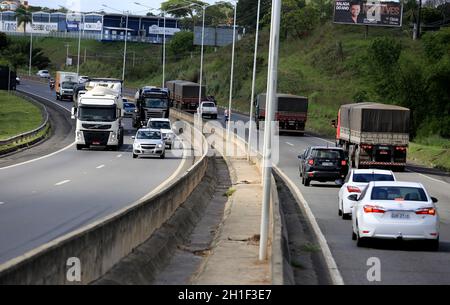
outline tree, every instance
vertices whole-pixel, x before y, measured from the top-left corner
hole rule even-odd
[[[27,24],[31,24],[32,22],[32,15],[31,11],[28,10],[23,7],[21,7],[16,10],[16,14],[15,14],[17,19],[17,23],[19,27],[23,24],[24,29],[24,33],[26,32],[26,28]]]
[[[192,6],[185,8],[190,4],[182,0],[167,0],[161,4],[161,11],[168,11],[173,10],[167,14],[169,14],[179,18],[184,18],[189,17],[192,21],[193,24],[196,24],[198,14],[203,10],[200,6],[207,5],[207,3],[197,0],[189,0],[192,2],[199,4],[199,6]]]
[[[2,50],[7,48],[9,44],[9,42],[8,38],[6,34],[2,32],[0,32],[0,51],[2,51]]]
[[[230,3],[222,1],[216,3],[212,6],[207,8],[205,19],[205,23],[211,26],[225,25],[229,26],[233,25],[234,11],[234,6]]]
[[[185,54],[190,52],[194,50],[194,34],[191,32],[186,31],[182,31],[175,34],[168,45],[168,50],[169,48],[170,53],[177,57],[177,56]]]
[[[257,6],[257,0],[239,0],[237,7],[237,22],[240,26],[245,27],[250,31],[254,31],[256,26]],[[271,4],[271,0],[261,0],[261,15],[260,13],[261,20],[268,20],[267,15],[270,14]]]

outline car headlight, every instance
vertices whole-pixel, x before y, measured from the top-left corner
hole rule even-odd
[[[82,131],[78,131],[76,134],[76,136],[78,140],[82,139],[83,135],[83,132]]]
[[[116,138],[116,134],[117,133],[113,132],[111,134],[111,139],[115,139]]]
[[[162,148],[164,146],[162,144],[158,144],[157,146],[158,148]]]
[[[141,147],[139,143],[135,143],[134,146],[136,149],[140,149]]]

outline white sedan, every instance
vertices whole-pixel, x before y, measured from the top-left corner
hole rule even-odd
[[[359,199],[357,194],[350,195],[349,199],[355,201],[353,209],[352,228],[353,226],[352,239],[357,241],[357,246],[360,247],[367,245],[367,241],[372,238],[406,240],[425,240],[429,245],[431,250],[437,251],[439,247],[439,215],[435,204],[437,199],[429,196],[422,184],[410,182],[370,182],[367,187],[362,193]]]
[[[338,214],[344,219],[350,219],[352,214],[353,201],[349,200],[348,196],[352,194],[360,194],[368,184],[369,182],[374,181],[397,181],[392,171],[388,170],[366,169],[352,169],[348,174],[338,194]]]

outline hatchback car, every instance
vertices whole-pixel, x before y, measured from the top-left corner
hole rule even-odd
[[[165,141],[166,146],[168,146],[168,149],[172,149],[173,146],[175,141],[175,135],[172,129],[170,120],[165,118],[150,118],[148,122],[147,127],[150,128],[160,130],[163,135],[163,137]]]
[[[372,238],[387,239],[410,240],[425,240],[429,245],[432,250],[438,250],[439,246],[439,217],[437,209],[435,205],[437,199],[429,196],[422,184],[410,182],[374,182],[373,180],[361,194],[360,198],[355,194],[349,195],[348,199],[354,201],[352,226],[353,230],[352,235],[352,239],[357,241],[357,246],[359,247],[367,245],[367,241]]]
[[[130,102],[126,99],[123,99],[123,105],[124,113],[125,117],[132,117],[136,109],[136,108],[135,104]]]
[[[137,158],[140,156],[158,156],[162,159],[166,158],[165,157],[165,145],[164,140],[162,134],[160,130],[152,129],[139,129],[136,134],[136,136],[131,137],[134,141],[133,146],[133,158]]]
[[[50,78],[50,74],[48,70],[40,70],[37,72],[37,76],[38,76],[42,78]]]
[[[350,219],[352,214],[352,209],[354,201],[349,200],[348,196],[352,194],[356,194],[360,195],[369,182],[374,181],[397,181],[392,171],[388,170],[368,169],[352,169],[348,174],[338,194],[338,214],[344,219]]]
[[[300,160],[299,171],[302,182],[305,186],[309,186],[311,181],[313,180],[321,182],[334,181],[345,178],[349,170],[348,160],[343,149],[335,147],[310,147],[305,150],[303,154],[298,156]]]

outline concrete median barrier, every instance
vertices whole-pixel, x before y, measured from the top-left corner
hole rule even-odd
[[[202,140],[196,149],[203,151],[202,155],[191,168],[180,177],[176,178],[161,189],[149,194],[146,198],[135,203],[111,215],[41,246],[21,256],[0,265],[0,284],[88,284],[101,277],[117,263],[145,241],[172,216],[177,209],[188,197],[204,177],[208,165],[207,154],[208,149],[206,139],[199,134]]]

